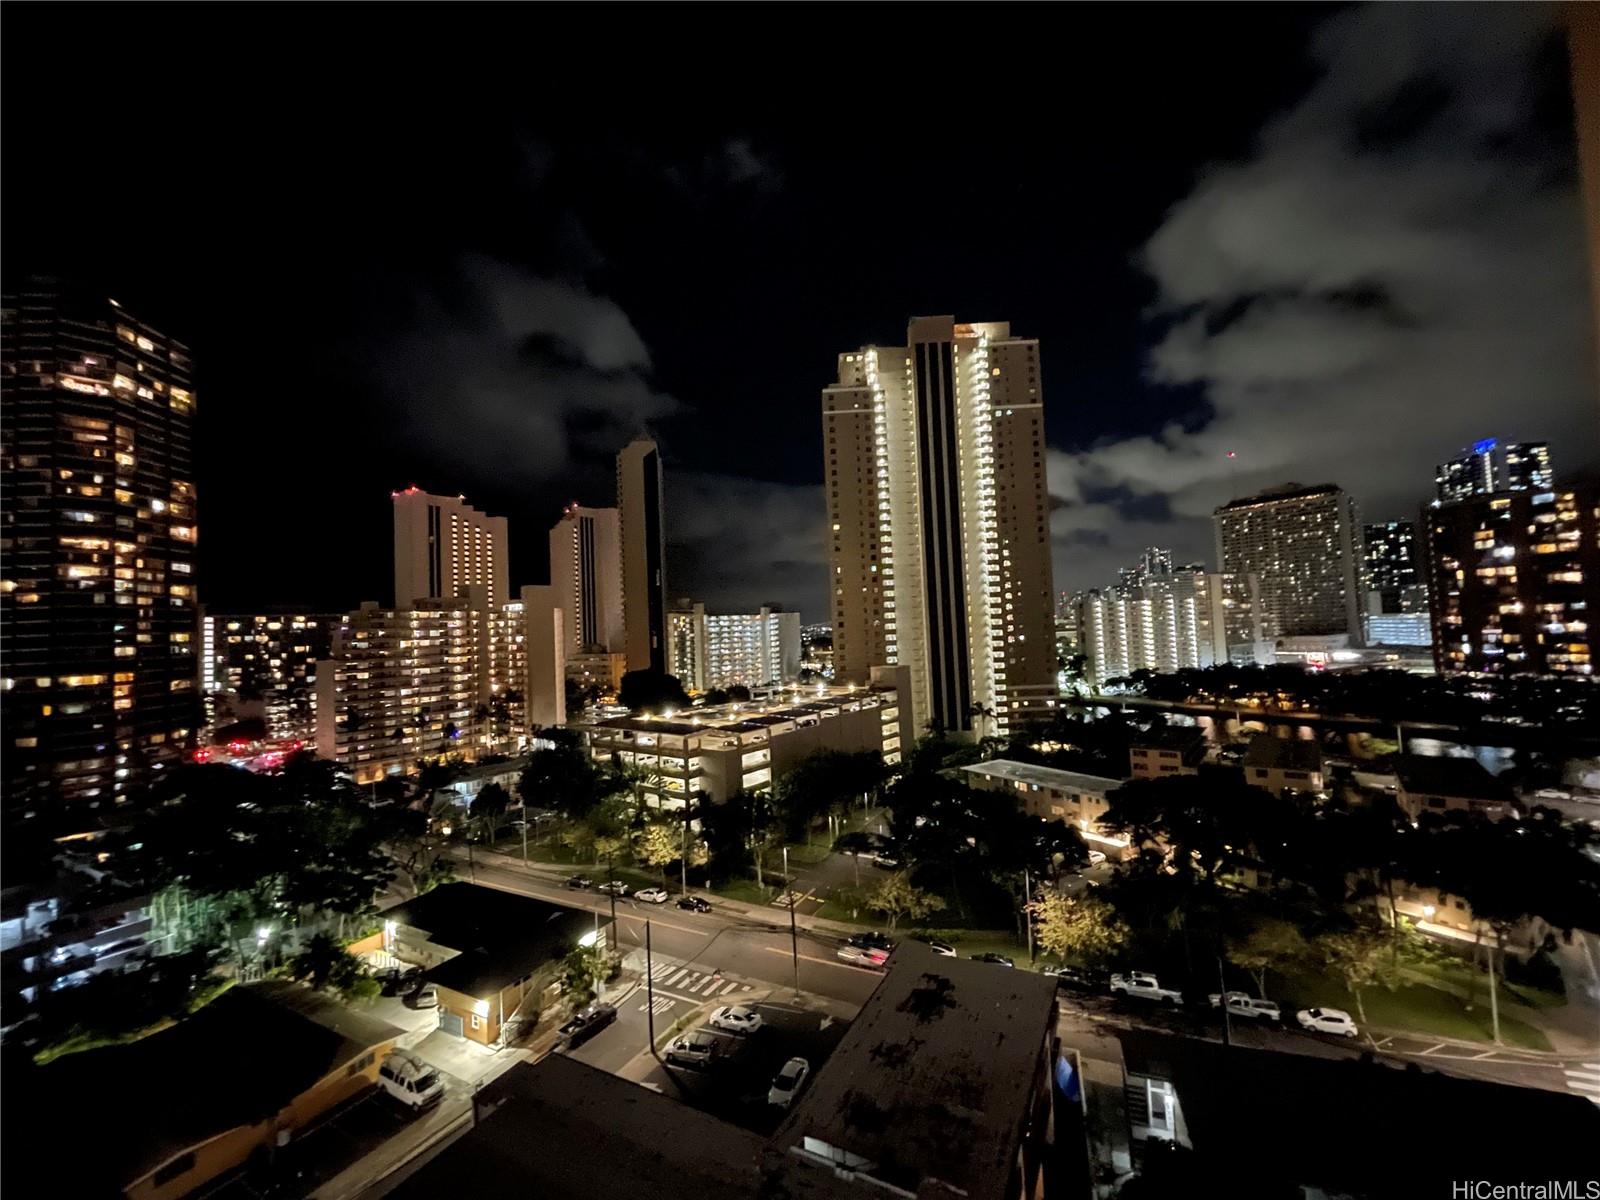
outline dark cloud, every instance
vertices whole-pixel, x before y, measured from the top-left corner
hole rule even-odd
[[[475,256],[462,259],[448,283],[416,298],[414,319],[388,341],[374,368],[400,417],[402,439],[423,448],[443,466],[471,478],[492,475],[511,486],[570,473],[576,456],[600,445],[615,448],[679,406],[652,381],[650,354],[632,323],[616,302],[567,281],[533,276],[501,262]]]
[[[808,621],[826,620],[827,612],[824,527],[825,503],[821,485],[790,485],[713,473],[672,470],[670,444],[662,449],[667,461],[667,505],[669,537],[668,586],[674,596],[685,595],[708,601],[715,609],[753,608],[776,599],[799,609]]]
[[[1596,454],[1595,424],[1587,372],[1582,243],[1570,144],[1534,82],[1552,36],[1553,10],[1540,6],[1373,6],[1343,12],[1318,29],[1312,49],[1324,73],[1301,101],[1263,127],[1250,157],[1208,169],[1151,236],[1139,260],[1158,288],[1147,377],[1155,386],[1201,388],[1211,419],[1050,457],[1058,586],[1103,584],[1142,544],[1175,543],[1181,557],[1211,558],[1210,513],[1218,503],[1261,486],[1287,480],[1340,482],[1372,518],[1410,515],[1428,495],[1435,462],[1481,436],[1551,440],[1559,468],[1580,466]]]

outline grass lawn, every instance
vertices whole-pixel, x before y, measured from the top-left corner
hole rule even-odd
[[[1378,986],[1362,992],[1367,1022],[1375,1026],[1465,1040],[1488,1042],[1492,1038],[1489,1008],[1480,988],[1472,1008],[1450,991],[1420,984],[1406,984],[1391,992]],[[1277,989],[1269,985],[1269,995],[1281,1000],[1286,1010],[1317,1006],[1339,1007],[1360,1019],[1355,998],[1336,979],[1311,973],[1283,980]],[[1547,1051],[1552,1048],[1542,1032],[1522,1018],[1531,1011],[1501,993],[1500,1022],[1502,1039],[1507,1046]]]
[[[757,906],[770,905],[773,893],[768,889],[763,889],[756,884],[752,878],[738,878],[709,888],[714,894],[734,901]]]
[[[831,847],[823,842],[809,843],[802,842],[788,844],[788,856],[791,870],[797,866],[814,866],[820,864],[831,852]],[[781,867],[782,855],[780,851],[771,856]]]

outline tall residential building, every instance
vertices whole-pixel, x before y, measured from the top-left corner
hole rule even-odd
[[[510,600],[506,518],[487,516],[466,503],[463,497],[437,496],[412,487],[393,494],[395,604],[402,608],[419,599],[450,600],[464,593],[469,586],[482,585],[492,605],[503,605]]]
[[[1352,498],[1334,483],[1311,486],[1289,484],[1225,504],[1213,513],[1218,562],[1223,574],[1253,574],[1258,577],[1264,637],[1269,639],[1328,634],[1348,635],[1352,645],[1361,645],[1364,602],[1362,530]]]
[[[522,729],[529,734],[538,729],[561,726],[566,723],[566,677],[565,646],[569,643],[564,630],[565,610],[554,586],[527,585],[521,589],[519,602],[506,608],[520,607],[522,619],[520,634],[522,649],[521,662],[522,672],[517,680],[523,696]]]
[[[617,485],[621,551],[624,631],[628,670],[666,671],[666,610],[663,481],[659,451],[655,441],[636,438],[617,457]]]
[[[488,618],[462,600],[442,601],[422,600],[407,608],[383,608],[371,601],[343,617],[332,659],[318,665],[317,746],[320,755],[339,761],[361,784],[413,770],[418,761],[442,757],[476,758],[484,749],[486,720],[480,715],[489,671],[482,657],[485,638],[481,626]]]
[[[582,654],[622,652],[624,648],[623,597],[618,509],[612,508],[591,508],[570,504],[549,534],[550,578],[562,610],[569,658]]]
[[[1409,613],[1426,607],[1426,593],[1419,565],[1415,523],[1410,520],[1365,524],[1363,528],[1368,593],[1376,597],[1376,607],[1368,606],[1371,611],[1383,613]]]
[[[36,281],[5,293],[0,320],[0,530],[0,719],[6,816],[47,816],[77,830],[90,820],[83,808],[117,803],[184,755],[200,723],[199,626],[196,604],[196,517],[191,435],[195,405],[188,349],[105,297]]]
[[[756,687],[795,680],[800,670],[801,640],[799,614],[766,607],[753,614],[707,614],[704,605],[684,600],[676,603],[668,616],[669,670],[687,690],[697,692],[736,686]]]
[[[1426,564],[1432,620],[1435,665],[1440,672],[1592,674],[1598,633],[1592,623],[1600,612],[1600,485],[1592,481],[1540,491],[1525,490],[1478,497],[1428,510]]]
[[[216,727],[251,717],[261,717],[270,739],[313,742],[316,732],[316,664],[331,655],[333,639],[343,620],[339,614],[278,613],[260,614],[205,614],[202,627],[202,684],[209,722]]]
[[[1173,553],[1169,548],[1147,547],[1134,565],[1119,570],[1119,582],[1125,586],[1135,586],[1153,577],[1170,576],[1173,572]]]
[[[749,687],[793,681],[798,675],[800,658],[799,614],[763,607],[755,614],[711,614],[706,617],[708,686],[725,688],[740,684]]]
[[[957,324],[952,316],[913,318],[905,346],[871,346],[838,356],[837,382],[822,390],[836,681],[863,683],[877,664],[909,667],[911,707],[916,727],[933,724],[952,731],[973,730],[978,705],[995,715],[976,718],[997,733],[1054,697],[1056,672],[1038,341],[1012,337],[1008,323]]]
[[[1463,450],[1459,456],[1438,466],[1436,470],[1437,499],[1441,503],[1450,503],[1471,497],[1507,491],[1544,490],[1552,486],[1553,474],[1548,444],[1543,442],[1501,443],[1496,439],[1484,439]]]
[[[1096,686],[1139,670],[1165,672],[1230,663],[1241,665],[1270,662],[1270,647],[1263,641],[1257,580],[1251,575],[1227,575],[1188,568],[1173,574],[1148,577],[1144,583],[1079,593],[1076,605],[1077,651],[1085,656],[1085,676]]]
[[[667,616],[668,673],[676,678],[687,692],[698,693],[708,690],[708,636],[705,605],[684,599],[675,602]]]

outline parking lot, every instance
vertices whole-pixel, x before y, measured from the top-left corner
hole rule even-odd
[[[806,1059],[814,1076],[840,1041],[849,1023],[815,1011],[781,1003],[761,1002],[751,1005],[763,1018],[763,1027],[749,1035],[706,1029],[719,1042],[720,1054],[708,1067],[657,1066],[645,1081],[727,1121],[764,1134],[774,1131],[785,1111],[767,1104],[767,1093],[777,1072],[792,1056]]]

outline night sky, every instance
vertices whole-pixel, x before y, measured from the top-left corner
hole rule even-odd
[[[41,270],[98,283],[144,319],[191,344],[199,365],[202,598],[214,610],[288,604],[339,609],[390,595],[389,491],[415,483],[511,517],[514,583],[545,581],[545,533],[564,502],[613,503],[612,455],[642,429],[660,440],[668,469],[669,590],[723,608],[777,601],[825,620],[819,398],[840,351],[901,339],[911,314],[1005,321],[1043,344],[1057,587],[1102,585],[1146,543],[1208,557],[1210,508],[1234,495],[1288,479],[1344,483],[1372,520],[1411,515],[1430,490],[1433,463],[1475,437],[1549,438],[1560,470],[1597,458],[1564,52],[1549,9],[1517,6],[944,8],[112,7],[8,5],[4,17],[5,277]]]

